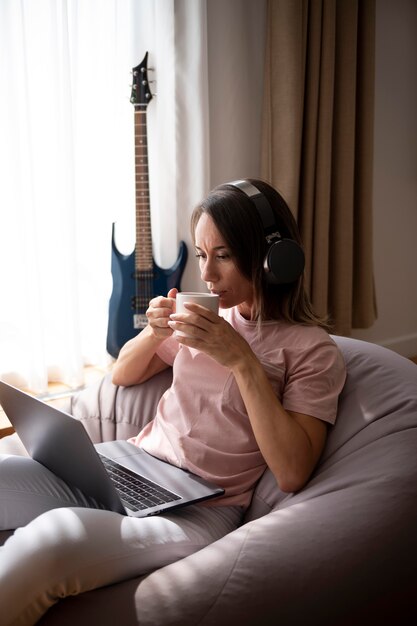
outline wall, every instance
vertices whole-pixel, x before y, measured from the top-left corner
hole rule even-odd
[[[378,312],[378,320],[370,329],[354,331],[355,337],[387,346],[405,356],[417,355],[417,118],[417,2],[413,0],[376,0],[376,54],[374,168],[374,257]]]
[[[260,166],[262,105],[266,14],[266,0],[226,0],[210,0],[207,5],[208,29],[208,52],[210,151],[210,175],[211,187],[234,179],[259,176]]]

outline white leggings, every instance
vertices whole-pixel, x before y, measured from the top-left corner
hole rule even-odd
[[[17,529],[0,550],[0,613],[2,626],[35,624],[48,609],[61,598],[148,573],[197,551],[235,529],[241,522],[242,513],[240,507],[214,507],[192,506],[159,516],[137,519],[98,509],[80,492],[72,489],[40,464],[26,457],[0,455],[0,529]]]

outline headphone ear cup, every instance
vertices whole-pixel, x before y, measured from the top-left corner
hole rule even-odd
[[[299,244],[293,240],[284,238],[276,241],[271,244],[267,252],[264,263],[264,267],[266,274],[267,282],[274,284],[288,284],[296,281],[300,276],[304,270],[305,264],[305,256],[303,251]]]

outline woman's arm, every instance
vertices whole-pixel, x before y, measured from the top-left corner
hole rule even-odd
[[[281,490],[285,492],[294,492],[302,488],[308,480],[322,452],[327,437],[327,426],[322,420],[303,414],[285,410],[276,396],[272,387],[259,361],[253,353],[239,360],[232,369],[243,400],[245,404],[254,434],[265,461],[273,473]]]
[[[148,318],[148,326],[135,337],[127,342],[123,347],[113,368],[112,381],[115,385],[128,386],[138,384],[147,380],[169,366],[156,354],[157,349],[166,338],[172,335],[172,331],[168,325],[169,316],[173,311],[177,289],[171,289],[166,297],[159,296],[150,301],[146,314]]]
[[[267,377],[261,364],[249,345],[238,332],[222,318],[197,305],[188,304],[187,308],[196,315],[186,317],[182,315],[171,316],[170,327],[178,331],[184,326],[179,322],[187,320],[187,337],[178,337],[179,342],[203,351],[223,365],[231,369],[233,373],[243,400],[260,450],[267,464],[273,473],[281,490],[287,492],[300,490],[308,480],[319,458],[325,443],[327,432],[327,426],[323,421],[311,416],[285,410],[275,393]]]

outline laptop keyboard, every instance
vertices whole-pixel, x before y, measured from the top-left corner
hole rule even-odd
[[[157,506],[166,503],[180,500],[180,496],[141,476],[112,460],[100,454],[100,457],[123,503],[128,508],[134,511],[138,511]]]

